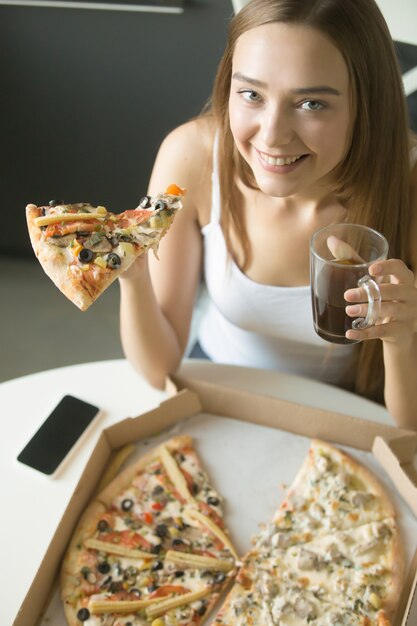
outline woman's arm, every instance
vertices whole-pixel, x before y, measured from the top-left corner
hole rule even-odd
[[[414,183],[411,194],[413,210],[413,221],[410,231],[410,243],[412,271],[399,259],[389,259],[371,266],[370,273],[375,276],[390,276],[391,282],[381,285],[382,306],[381,311],[382,323],[363,331],[349,331],[347,337],[364,339],[379,338],[383,341],[383,353],[385,372],[385,387],[384,391],[386,407],[397,423],[401,427],[417,430],[417,164],[413,172]],[[350,290],[346,295],[346,299],[352,302],[364,300],[358,290]],[[353,311],[348,309],[349,314],[358,315]]]
[[[155,259],[152,253],[138,260],[120,279],[121,298],[120,313],[120,328],[122,345],[126,356],[136,369],[140,371],[153,386],[163,388],[166,376],[178,368],[187,344],[194,304],[201,274],[202,246],[197,206],[203,200],[202,191],[208,189],[207,182],[210,178],[211,146],[210,136],[203,122],[197,120],[180,127],[170,134],[161,145],[152,173],[149,190],[150,195],[155,195],[173,182],[187,189],[182,208],[177,214],[168,234],[162,240],[158,253],[159,260]]]

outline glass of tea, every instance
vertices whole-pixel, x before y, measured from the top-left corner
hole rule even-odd
[[[323,228],[313,234],[310,245],[310,269],[312,304],[314,328],[319,336],[332,343],[345,344],[357,343],[357,341],[345,338],[345,333],[350,329],[363,329],[375,324],[380,312],[381,297],[378,283],[369,275],[368,268],[376,261],[386,259],[388,252],[388,243],[384,236],[371,228],[360,225],[340,223]],[[366,317],[352,320],[346,313],[345,308],[348,304],[344,298],[344,292],[350,288],[363,287],[367,295],[368,307]]]

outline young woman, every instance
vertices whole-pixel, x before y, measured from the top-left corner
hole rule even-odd
[[[281,370],[339,385],[384,403],[399,425],[417,429],[417,291],[415,274],[417,263],[417,148],[408,128],[407,111],[394,49],[386,24],[374,0],[252,0],[231,20],[228,44],[217,74],[210,108],[205,114],[173,131],[161,145],[151,178],[149,193],[154,195],[174,181],[187,189],[184,205],[160,248],[160,260],[141,259],[121,279],[121,337],[126,356],[154,386],[163,386],[165,376],[178,367],[187,344],[193,309],[203,270],[210,300],[200,326],[199,339],[202,350],[214,361]],[[349,346],[328,344],[314,333],[309,288],[309,244],[312,234],[322,226],[345,221],[369,225],[384,234],[390,245],[390,258],[371,267],[372,275],[387,277],[381,288],[383,303],[377,326],[364,330],[347,332],[348,338],[362,340]],[[345,292],[347,311],[353,318],[363,314],[364,293],[357,289]]]

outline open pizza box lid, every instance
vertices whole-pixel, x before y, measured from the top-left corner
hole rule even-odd
[[[230,418],[251,424],[256,424],[311,438],[320,438],[333,443],[371,452],[383,467],[413,514],[417,519],[417,473],[412,463],[417,449],[417,433],[394,427],[340,414],[335,412],[313,408],[276,398],[251,393],[201,380],[177,375],[168,380],[167,389],[172,396],[155,409],[134,418],[128,418],[108,428],[104,429],[87,463],[40,567],[12,626],[26,626],[37,623],[36,618],[41,615],[54,587],[62,558],[78,518],[97,490],[101,478],[107,467],[111,466],[112,458],[121,447],[156,435],[179,424],[186,419],[202,413],[211,415],[217,419]],[[394,626],[415,626],[417,622],[417,551],[410,565]]]

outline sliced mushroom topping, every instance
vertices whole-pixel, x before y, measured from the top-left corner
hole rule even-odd
[[[379,523],[375,524],[373,529],[374,531],[375,536],[381,539],[383,539],[391,536],[392,532],[390,528],[387,524],[382,522],[383,523]]]
[[[283,615],[287,614],[291,611],[292,607],[291,603],[281,596],[276,596],[272,602],[271,607],[271,614],[274,621],[275,622],[280,619]]]
[[[333,543],[329,546],[329,547],[326,554],[328,560],[335,561],[337,561],[343,559],[344,557],[343,553],[338,548],[337,544]]]
[[[319,565],[319,560],[318,555],[311,551],[305,549],[301,549],[298,560],[298,565],[299,569],[303,570],[317,570]]]
[[[369,493],[358,492],[353,495],[352,500],[352,504],[356,507],[360,508],[364,508],[372,501],[374,497],[373,494]]]
[[[319,454],[318,454],[315,459],[315,464],[317,471],[318,469],[319,474],[323,474],[330,470],[331,466],[331,461],[325,455]]]
[[[342,488],[349,488],[351,484],[351,476],[348,472],[342,471],[337,476],[336,481],[337,485],[341,487]]]
[[[296,613],[300,618],[310,620],[315,618],[316,616],[314,605],[305,599],[300,596],[296,601],[294,607]]]
[[[84,242],[84,247],[94,252],[105,253],[109,253],[112,249],[112,244],[106,236],[97,234],[98,233],[94,233],[91,237]]]
[[[66,235],[61,236],[49,237],[47,240],[48,244],[63,248],[69,246],[71,242],[74,238],[74,235],[75,234],[71,233]]]
[[[315,503],[311,506],[310,511],[310,515],[316,520],[321,520],[325,512],[323,507],[319,504]]]
[[[316,585],[312,587],[311,586],[311,591],[314,595],[316,597],[319,599],[323,598],[323,597],[325,594],[325,589],[320,585]]]
[[[274,548],[278,548],[283,549],[288,548],[291,542],[291,537],[287,534],[289,533],[278,532],[273,535],[271,539],[271,543]]]

